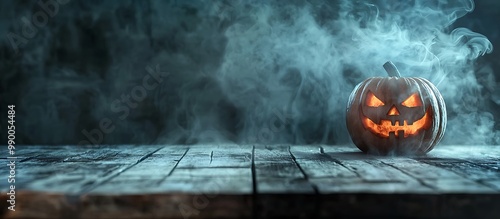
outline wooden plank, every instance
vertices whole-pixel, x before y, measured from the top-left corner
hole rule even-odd
[[[364,180],[368,182],[407,182],[411,184],[418,184],[417,180],[395,168],[386,164],[379,160],[372,161],[365,161],[357,166],[352,165],[347,161],[342,161],[346,165],[351,168],[355,168]],[[367,163],[369,165],[363,165]]]
[[[59,154],[66,154],[61,150],[56,150],[27,161],[18,164],[17,169],[16,185],[20,188],[27,190],[54,192],[59,192],[69,194],[79,194],[109,179],[133,166],[149,153],[151,153],[159,147],[146,146],[148,147],[124,147],[128,150],[117,148],[101,148],[98,150],[92,150],[77,154],[68,153],[68,157]]]
[[[226,194],[252,194],[253,190],[252,174],[251,169],[251,159],[252,147],[243,147],[232,145],[221,145],[223,146],[191,147],[189,150],[173,171],[171,175],[167,176],[164,181],[161,182],[156,186],[166,192],[180,192],[189,194],[194,193],[202,193],[211,194],[215,192],[220,192]]]
[[[174,168],[179,162],[188,150],[188,147],[165,147],[147,157],[142,161],[113,177],[91,189],[90,193],[97,194],[139,194],[161,192],[161,189],[157,185],[161,183],[167,176],[171,174]]]
[[[282,178],[262,177],[258,177],[257,180],[258,185],[257,186],[257,193],[260,194],[312,194],[316,193],[315,188],[311,182],[305,179],[296,179]]]
[[[17,167],[16,188],[27,190],[51,192],[56,192],[68,194],[77,194],[88,186],[98,183],[117,172],[124,171],[128,165],[120,164],[83,163],[51,163],[29,162],[19,163]]]
[[[421,162],[409,158],[399,157],[395,158],[380,158],[380,160],[386,164],[398,169],[405,173],[418,179],[446,179],[444,178],[453,179],[460,179],[464,178],[453,172]]]
[[[271,145],[273,146],[265,145],[256,145],[255,148],[254,160],[257,162],[293,162],[293,160],[291,156],[290,155],[289,149],[290,145]]]
[[[73,156],[84,153],[93,149],[88,147],[74,146],[17,146],[15,152],[16,162],[22,162],[30,160],[38,161],[36,160],[47,162],[57,162],[64,161],[64,159],[68,157]],[[6,156],[1,158],[6,159]]]
[[[500,179],[488,179],[484,180],[481,180],[481,184],[482,183],[490,187],[490,188],[494,188],[495,190],[500,191]]]
[[[293,146],[292,151],[295,156],[297,161],[306,172],[309,177],[309,181],[318,188],[318,192],[322,194],[341,193],[402,193],[410,191],[419,192],[428,192],[432,189],[423,186],[416,180],[410,177],[398,170],[377,161],[375,157],[361,153],[354,148],[345,147],[323,146]],[[327,162],[325,166],[323,162]]]
[[[319,192],[324,194],[350,192],[377,193],[400,193],[411,192],[415,193],[428,192],[432,191],[432,189],[422,184],[416,179],[395,168],[386,164],[381,161],[382,157],[365,154],[355,148],[343,146],[338,147],[334,146],[322,146],[324,154],[337,161],[344,167],[356,173],[358,177],[350,179],[335,178],[321,179],[314,179],[312,180],[318,187]]]
[[[179,163],[178,168],[189,168],[212,167],[251,167],[251,156],[252,146],[240,145],[204,145],[202,146],[192,146],[183,160]]]
[[[449,170],[469,179],[475,180],[492,179],[500,179],[500,171],[496,171],[492,168],[488,168],[481,165],[469,162],[470,161],[456,159],[438,158],[431,158],[433,159],[425,158],[419,158],[415,160],[434,166]]]
[[[178,166],[173,170],[172,174],[168,176],[155,187],[164,193],[178,194],[175,199],[165,201],[163,205],[177,206],[178,210],[167,211],[173,218],[188,217],[212,218],[227,217],[249,217],[253,211],[253,201],[251,198],[253,191],[253,186],[251,166],[251,155],[252,147],[243,148],[228,146],[216,146],[214,147],[192,147],[180,161]]]
[[[479,165],[483,165],[489,168],[493,168],[495,170],[500,170],[500,152],[498,152],[500,145],[484,145],[480,146],[468,145],[443,145],[437,147],[429,153],[426,157],[444,159],[444,158],[451,159],[455,159],[468,161]]]
[[[134,195],[145,194],[168,193],[176,193],[189,195],[198,194],[219,194],[235,195],[252,194],[252,179],[250,174],[249,176],[235,177],[227,176],[215,177],[201,176],[197,177],[183,176],[172,176],[168,177],[163,180],[141,179],[134,178],[130,179],[126,178],[115,178],[91,191],[90,194],[105,195]]]
[[[251,169],[249,168],[234,168],[216,167],[213,167],[209,168],[195,168],[191,169],[187,168],[177,168],[175,169],[170,177],[186,178],[187,177],[251,177]]]
[[[456,159],[440,158],[419,158],[418,161],[422,162],[438,167],[449,170],[461,176],[498,191],[499,187],[493,182],[500,181],[500,171],[490,168],[484,166],[479,164],[472,163],[468,161]]]
[[[350,178],[357,177],[355,172],[343,166],[337,161],[326,154],[322,153],[321,146],[292,146],[290,150],[295,159],[296,163],[303,169],[306,175],[310,178]]]
[[[256,146],[254,152],[254,164],[257,187],[257,193],[280,193],[284,192],[289,193],[314,193],[314,187],[307,180],[303,172],[295,162],[289,150],[289,146],[282,146],[270,147]]]
[[[251,176],[240,177],[242,178],[232,177],[169,177],[159,185],[156,185],[157,189],[163,192],[174,193],[192,194],[196,194],[200,193],[207,194],[220,193],[233,195],[242,194],[252,194],[252,180]]]
[[[477,165],[487,168],[492,171],[496,172],[500,172],[500,162],[489,162],[485,161],[483,162],[479,161],[477,162],[473,162]]]
[[[356,178],[349,179],[347,178],[313,178],[309,180],[316,185],[320,194],[345,193],[364,193],[383,194],[418,193],[428,193],[432,192],[432,189],[421,185],[418,181],[367,181],[362,179]]]
[[[285,217],[302,218],[376,218],[382,217],[395,218],[454,218],[458,219],[475,218],[496,218],[500,214],[500,210],[497,206],[500,201],[500,195],[490,194],[479,195],[469,194],[448,194],[444,195],[414,194],[365,194],[341,193],[318,196],[312,196],[292,194],[264,195],[266,200],[277,200],[277,202],[267,202],[268,209],[275,209],[269,212],[254,210],[252,203],[252,196],[213,195],[159,194],[133,195],[126,196],[106,195],[66,196],[68,195],[35,192],[21,192],[17,195],[19,202],[15,212],[5,210],[1,218],[145,218],[275,218],[277,214]],[[2,194],[0,199],[6,200],[6,195]]]
[[[429,157],[450,158],[461,159],[465,159],[473,161],[478,160],[500,160],[500,153],[495,153],[500,147],[500,145],[439,145],[426,155]]]
[[[91,219],[108,218],[173,218],[251,218],[253,210],[250,196],[238,195],[211,194],[210,196],[201,194],[192,195],[180,194],[149,194],[127,195],[99,195],[69,196],[64,194],[24,191],[17,194],[16,198],[20,201],[16,203],[16,211],[3,211],[2,218],[87,218]],[[6,201],[6,195],[1,194],[0,198]]]
[[[132,162],[136,161],[142,157],[150,153],[159,150],[164,146],[154,145],[124,145],[119,147],[99,147],[92,150],[89,150],[84,153],[78,154],[74,156],[69,156],[62,161],[67,162],[97,162],[105,164],[128,164]]]
[[[253,190],[252,189],[253,186],[251,168],[216,168],[212,167],[210,168],[182,169],[178,168],[173,171],[172,175],[166,178],[159,186],[161,188],[165,191],[191,193],[195,192],[210,193],[219,192],[225,194],[252,194]]]
[[[434,188],[436,192],[466,192],[471,193],[486,192],[486,193],[495,191],[494,190],[486,186],[469,179],[463,177],[449,170],[444,169],[421,162],[408,158],[381,158],[381,161],[396,168],[418,180],[425,185]]]
[[[462,177],[451,171],[416,161],[409,158],[401,157],[392,157],[374,156],[359,154],[368,157],[361,162],[370,163],[373,168],[359,164],[351,165],[355,168],[364,167],[372,170],[361,171],[357,169],[362,177],[369,181],[373,176],[375,181],[379,180],[383,181],[387,179],[397,179],[396,181],[410,182],[408,190],[410,193],[422,191],[427,191],[427,189],[416,189],[415,180],[419,182],[424,186],[433,188],[434,192],[458,192],[471,189],[471,192],[491,192],[490,188],[477,183],[472,180]],[[356,152],[349,153],[347,147],[341,147],[337,148],[329,147],[325,147],[326,152],[332,151],[329,155],[334,156],[338,159],[347,167],[351,168],[350,162],[351,158]],[[447,156],[453,156],[458,153],[464,157],[468,156],[464,152],[464,147],[453,147],[452,151],[459,151],[456,153],[451,153],[445,148],[440,150],[432,156],[427,157],[440,156],[445,153]],[[402,173],[395,172],[393,168],[385,168],[386,163]],[[408,176],[414,179],[408,181]],[[478,156],[477,153],[472,156]],[[376,164],[381,167],[374,166]],[[339,150],[344,152],[338,152]]]
[[[255,147],[254,153],[254,157],[255,173],[257,177],[266,178],[284,178],[295,179],[299,178],[301,179],[305,178],[305,176],[295,162],[289,150],[289,146],[283,146],[269,147]]]
[[[163,179],[169,175],[173,170],[176,164],[181,160],[188,150],[188,148],[184,146],[181,147],[177,146],[173,147],[169,146],[163,148],[149,156],[136,165],[128,169],[115,178],[124,178],[131,179],[135,178],[140,179]]]
[[[274,162],[262,161],[255,161],[256,176],[259,178],[278,178],[299,179],[303,179],[304,175],[301,171],[293,161]]]
[[[273,146],[237,147],[216,145],[207,147],[201,146],[189,146],[156,146],[148,147],[126,146],[105,146],[94,148],[73,149],[66,147],[37,147],[23,150],[27,159],[16,167],[19,188],[16,192],[16,212],[2,211],[2,218],[25,217],[134,218],[213,218],[228,217],[249,218],[298,217],[353,218],[365,217],[440,218],[495,218],[499,215],[500,191],[498,148],[479,146],[474,149],[458,146],[436,150],[425,156],[413,157],[388,157],[365,155],[353,146]],[[6,200],[3,190],[0,198]],[[0,181],[3,189],[6,184]]]
[[[255,208],[255,218],[274,218],[286,216],[288,217],[292,216],[294,217],[314,214],[315,209],[315,194],[317,193],[315,187],[308,181],[307,177],[295,161],[290,151],[290,146],[256,146],[254,150],[254,165],[256,189],[254,198]],[[294,199],[288,199],[284,198],[279,194],[293,194]],[[306,206],[302,203],[308,203]]]

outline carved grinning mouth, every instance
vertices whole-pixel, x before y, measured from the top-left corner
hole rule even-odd
[[[420,130],[424,130],[430,127],[432,123],[431,113],[429,107],[423,117],[409,125],[408,124],[407,120],[404,120],[403,124],[400,124],[400,121],[395,121],[395,125],[392,125],[391,120],[381,120],[379,125],[375,123],[370,119],[363,115],[362,124],[363,122],[364,127],[371,131],[373,133],[380,136],[385,138],[389,138],[391,132],[393,132],[397,138],[399,135],[400,131],[404,131],[404,137],[406,137],[418,134]]]

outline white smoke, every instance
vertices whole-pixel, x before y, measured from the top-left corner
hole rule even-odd
[[[264,3],[255,5],[240,5],[240,11],[247,10],[240,18],[241,22],[229,27],[226,33],[228,39],[223,64],[218,75],[225,92],[234,103],[245,111],[245,126],[242,137],[265,126],[273,108],[288,106],[290,111],[295,112],[288,136],[282,136],[281,142],[305,143],[345,140],[343,121],[346,99],[355,84],[367,77],[386,75],[381,66],[387,60],[394,61],[404,76],[427,78],[437,85],[447,102],[451,112],[447,137],[444,143],[493,143],[493,117],[487,112],[478,112],[482,96],[476,92],[481,88],[474,73],[474,59],[492,50],[492,46],[486,37],[465,28],[450,29],[450,25],[458,18],[473,10],[473,1],[399,1],[388,4],[384,1],[343,1],[339,4],[325,1],[310,1],[312,2],[286,5]],[[467,137],[467,142],[455,137],[474,132],[474,137]],[[321,13],[330,15],[333,19],[322,19]],[[334,132],[334,140],[327,135]],[[476,103],[464,102],[470,98]]]
[[[28,133],[38,130],[39,134],[22,136],[27,143],[51,144],[76,143],[86,139],[81,130],[89,131],[98,127],[101,118],[110,118],[116,127],[114,131],[103,135],[103,143],[178,143],[183,144],[232,142],[239,143],[288,143],[297,144],[318,143],[335,144],[348,143],[349,139],[345,124],[345,109],[348,96],[356,84],[369,77],[387,75],[381,66],[389,60],[396,64],[403,76],[427,78],[437,86],[447,103],[449,121],[443,144],[499,144],[500,132],[494,128],[495,120],[492,113],[496,107],[487,104],[491,91],[484,92],[485,77],[494,80],[494,72],[486,67],[477,70],[476,59],[492,51],[492,45],[486,37],[465,28],[453,28],[453,22],[474,10],[474,3],[470,0],[419,0],[405,1],[357,0],[328,1],[324,0],[292,1],[121,1],[102,3],[76,1],[66,4],[42,31],[25,46],[17,66],[19,73],[4,78],[23,78],[17,100],[29,122],[20,125],[23,132]],[[146,73],[145,67],[157,65],[170,76],[134,108],[124,121],[118,118],[122,115],[111,109],[111,103],[140,83]],[[20,30],[15,28],[3,28],[3,32]],[[68,72],[62,75],[53,72],[62,72]]]

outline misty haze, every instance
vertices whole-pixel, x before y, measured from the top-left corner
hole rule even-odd
[[[62,144],[186,144],[234,143],[241,144],[352,144],[345,123],[347,100],[355,86],[367,78],[387,75],[382,65],[391,60],[404,77],[424,77],[436,85],[446,102],[448,122],[442,144],[500,144],[500,93],[499,89],[500,67],[498,48],[500,41],[498,25],[500,3],[494,0],[473,2],[469,0],[445,1],[418,0],[408,1],[353,1],[349,0],[269,1],[133,1],[74,1],[63,1],[56,7],[39,4],[35,1],[0,1],[0,33],[4,40],[0,45],[0,100],[3,113],[7,104],[16,104],[17,144],[43,145]],[[1,116],[2,128],[7,124],[7,117]]]

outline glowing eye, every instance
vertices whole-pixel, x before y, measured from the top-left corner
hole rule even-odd
[[[401,103],[403,106],[410,107],[415,107],[422,106],[422,103],[418,94],[416,93],[414,93],[404,101]]]
[[[385,104],[371,92],[368,92],[366,99],[366,105],[370,107],[375,107],[384,106]]]

